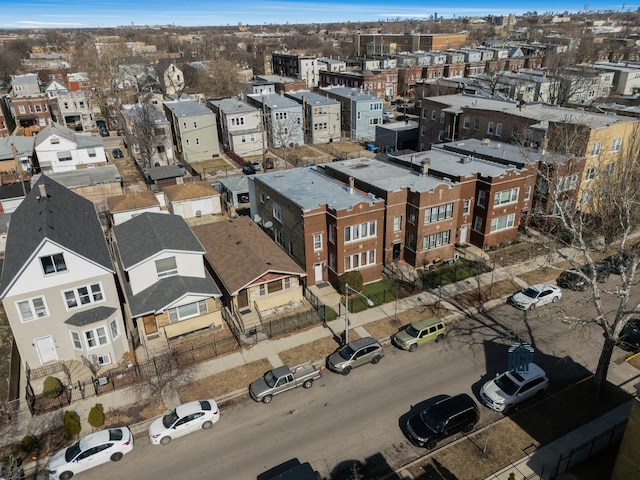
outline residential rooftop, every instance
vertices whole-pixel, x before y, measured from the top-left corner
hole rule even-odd
[[[356,205],[363,202],[372,205],[383,200],[371,194],[365,194],[327,177],[310,168],[296,168],[287,170],[261,174],[252,176],[249,180],[263,183],[274,190],[279,192],[301,207],[303,211],[314,210],[325,205],[334,210],[352,209]]]
[[[250,98],[259,103],[262,103],[271,109],[279,108],[283,108],[298,107],[299,103],[291,99],[277,93],[269,93],[265,94],[251,94],[246,96]]]
[[[235,98],[226,98],[222,99],[210,99],[209,101],[211,105],[215,106],[221,110],[226,114],[233,114],[250,113],[258,111],[254,106],[249,105],[245,102],[239,99]]]
[[[508,143],[475,139],[465,139],[465,140],[432,145],[432,150],[438,150],[455,151],[469,155],[491,160],[495,159],[501,163],[510,163],[518,166],[522,166],[528,163],[541,162],[549,163],[564,164],[570,157],[564,154],[552,152],[546,152],[545,150],[526,147],[520,145]]]
[[[172,110],[177,117],[211,116],[215,114],[208,108],[196,101],[192,100],[174,100],[170,101],[164,101],[163,105]]]
[[[350,98],[357,101],[365,101],[370,100],[377,101],[381,101],[375,93],[371,93],[360,89],[336,86],[332,86],[328,87],[321,87],[320,90],[323,91],[332,92],[330,93],[346,98],[344,99]]]
[[[305,101],[307,105],[334,105],[339,104],[338,100],[331,98],[327,96],[312,92],[308,90],[302,90],[298,91],[288,92],[287,91],[286,96],[294,98],[301,102]]]

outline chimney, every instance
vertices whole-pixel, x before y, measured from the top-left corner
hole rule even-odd
[[[349,179],[349,192],[350,194],[353,193],[354,187],[354,182],[355,184],[354,177],[350,176]]]
[[[39,183],[38,186],[39,194],[40,198],[46,198],[47,196],[46,185],[43,183]]]
[[[421,163],[421,174],[427,174],[430,163],[430,159],[429,158],[425,158]]]

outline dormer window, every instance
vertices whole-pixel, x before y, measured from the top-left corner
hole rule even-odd
[[[167,258],[155,261],[158,278],[163,278],[172,276],[178,273],[176,260],[174,256],[169,258]]]
[[[66,264],[62,253],[61,253],[48,256],[40,257],[40,259],[45,275],[65,271],[67,270]]]
[[[60,139],[59,138],[54,136],[50,138],[50,143],[53,144],[58,144],[60,143]]]

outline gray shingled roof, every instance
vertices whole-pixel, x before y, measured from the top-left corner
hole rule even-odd
[[[0,297],[4,297],[8,288],[44,239],[48,239],[98,265],[111,272],[114,270],[100,222],[93,203],[59,184],[48,177],[43,175],[15,211],[12,216],[6,243],[5,258],[2,271]],[[46,196],[41,196],[39,185],[43,185],[46,190]]]
[[[155,254],[164,250],[169,250],[204,253],[204,249],[190,229],[184,219],[180,216],[149,212],[145,212],[121,224],[115,226],[113,231],[121,261],[125,270],[126,270]]]
[[[181,177],[185,175],[184,171],[176,165],[168,165],[164,166],[154,167],[149,170],[149,177],[154,181],[171,178]]]
[[[91,309],[79,312],[73,315],[63,323],[75,326],[85,326],[97,322],[105,320],[111,316],[117,309],[114,307],[99,306]]]
[[[153,285],[134,296],[131,293],[129,285],[127,284],[127,291],[130,303],[131,313],[133,317],[137,317],[154,312],[161,312],[174,302],[187,295],[204,295],[212,297],[221,297],[221,293],[217,285],[207,272],[205,278],[192,277],[174,276],[162,279]]]

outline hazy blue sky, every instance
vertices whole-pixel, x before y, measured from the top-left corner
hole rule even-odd
[[[539,12],[576,12],[588,6],[588,10],[636,10],[639,3],[610,3],[605,1],[591,2],[569,0],[565,1],[540,0],[531,2],[462,0],[447,3],[446,7],[436,1],[428,2],[417,0],[321,0],[315,1],[281,0],[237,0],[233,1],[205,0],[0,0],[0,28],[69,27],[101,27],[128,25],[155,25],[164,24],[187,25],[236,25],[240,22],[247,25],[275,23],[314,23],[387,20],[393,18],[428,18],[432,15],[448,18],[455,16],[485,16],[489,14],[522,13],[535,10]]]

